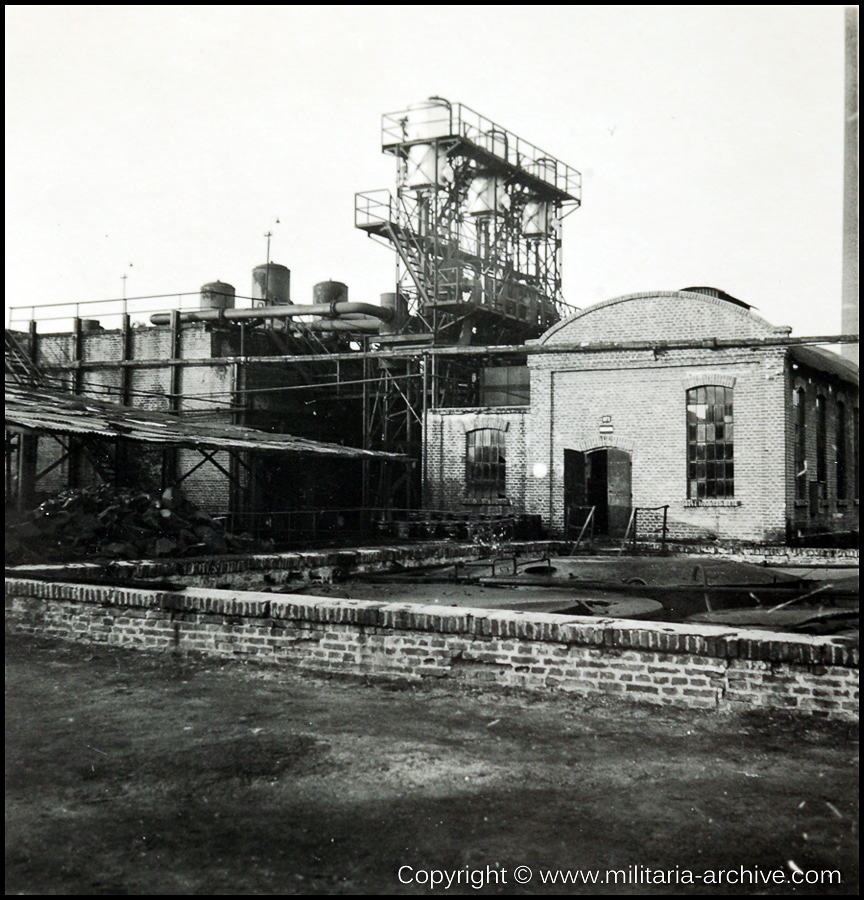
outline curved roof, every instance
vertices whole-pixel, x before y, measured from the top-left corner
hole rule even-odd
[[[538,339],[540,344],[609,340],[666,340],[682,338],[701,339],[707,337],[759,337],[790,333],[788,326],[774,326],[742,304],[730,302],[722,298],[691,291],[649,291],[620,296],[591,306],[556,324]]]

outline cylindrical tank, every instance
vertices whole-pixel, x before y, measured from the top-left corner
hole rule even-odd
[[[104,330],[99,320],[90,318],[80,319],[80,327],[82,332],[87,333],[97,332]]]
[[[348,297],[348,286],[342,282],[334,281],[326,281],[315,284],[313,288],[313,303],[331,303],[335,301],[347,301]]]
[[[235,288],[231,285],[217,280],[217,281],[203,285],[200,290],[200,304],[202,309],[230,309],[235,307]]]
[[[546,237],[552,234],[554,226],[555,212],[553,204],[547,201],[535,199],[530,200],[526,203],[522,213],[522,232],[525,237]]]
[[[440,185],[453,182],[454,173],[445,148],[436,144],[416,144],[409,147],[408,152],[406,170],[406,186],[410,188],[421,188]]]
[[[506,191],[503,178],[499,176],[487,174],[479,174],[472,178],[466,195],[466,211],[473,216],[493,215],[502,213],[510,207],[510,198]]]
[[[380,296],[380,304],[382,308],[394,310],[394,317],[388,322],[380,321],[379,331],[383,334],[388,334],[397,333],[401,331],[408,319],[408,303],[407,299],[403,294],[392,293],[382,293]]]
[[[291,305],[290,294],[290,270],[285,266],[273,262],[257,266],[253,269],[252,278],[252,298],[256,305],[279,306]]]
[[[450,136],[452,132],[452,117],[450,104],[445,100],[437,98],[409,105],[405,130],[406,140],[411,141]]]

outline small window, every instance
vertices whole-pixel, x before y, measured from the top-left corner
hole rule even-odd
[[[722,386],[702,386],[687,390],[688,495],[688,499],[715,499],[732,498],[734,494],[734,454],[733,389]]]
[[[498,429],[478,429],[467,434],[466,471],[466,490],[469,497],[476,500],[495,500],[506,496],[506,476],[505,431]]]
[[[795,481],[795,494],[796,500],[804,501],[808,499],[806,441],[806,395],[804,389],[800,388],[793,393],[793,399],[795,419],[794,449]]]

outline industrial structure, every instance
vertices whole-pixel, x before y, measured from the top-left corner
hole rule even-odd
[[[6,380],[38,389],[44,402],[28,405],[29,423],[7,420],[6,465],[7,497],[24,506],[40,496],[99,478],[157,489],[181,482],[192,500],[247,530],[290,539],[327,528],[365,534],[388,531],[399,518],[419,520],[433,535],[443,519],[540,517],[553,533],[570,529],[563,509],[583,504],[563,500],[562,461],[539,452],[547,416],[550,436],[563,406],[545,408],[544,360],[552,353],[574,371],[592,367],[615,347],[659,358],[677,340],[686,359],[706,354],[704,307],[696,301],[712,293],[722,309],[748,306],[714,289],[688,288],[675,315],[694,317],[682,331],[677,318],[660,334],[625,316],[563,345],[559,336],[588,321],[564,302],[561,286],[562,221],[580,205],[580,175],[574,169],[464,105],[435,97],[382,119],[382,150],[396,162],[396,190],[356,194],[355,226],[396,252],[396,283],[376,304],[349,299],[348,285],[330,280],[315,285],[310,304],[292,299],[290,270],[268,259],[253,270],[249,296],[218,280],[191,294],[87,304],[14,308],[6,339]],[[190,425],[173,443],[143,442],[130,454],[129,441],[142,433],[133,416],[111,413],[112,428],[95,429],[81,424],[88,408],[75,407],[75,429],[57,426],[44,398],[56,390],[174,416]],[[240,431],[222,445],[191,426],[201,423],[283,435],[280,453],[243,447]],[[824,339],[796,339],[767,325],[747,332],[745,339],[780,349]],[[506,452],[495,422],[517,417],[523,443],[511,431]],[[459,432],[457,448],[448,429],[460,416],[482,424]],[[754,525],[752,534],[777,540],[783,527]],[[857,403],[844,386],[848,422]],[[546,469],[542,477],[528,472],[532,458]],[[724,337],[728,317],[721,315],[714,336]],[[607,445],[579,445],[585,455]],[[511,491],[510,482],[520,471],[521,488]],[[849,342],[856,336],[822,338]],[[736,325],[730,339],[743,339]]]

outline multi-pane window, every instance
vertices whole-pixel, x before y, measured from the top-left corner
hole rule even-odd
[[[836,436],[836,487],[838,500],[847,500],[847,465],[846,444],[847,440],[846,429],[846,407],[842,401],[837,403]]]
[[[687,390],[688,497],[692,499],[713,499],[732,498],[734,494],[734,477],[733,390],[727,387],[707,385]]]
[[[820,484],[825,485],[827,481],[827,405],[825,397],[819,395],[816,400],[816,479]]]
[[[794,446],[795,456],[794,460],[795,468],[795,495],[797,500],[807,500],[808,494],[807,480],[806,445],[806,395],[804,389],[800,388],[793,393],[793,399],[795,414],[795,423]]]
[[[466,490],[469,497],[479,500],[495,500],[506,496],[506,476],[505,431],[498,429],[486,428],[467,433],[466,472]]]

